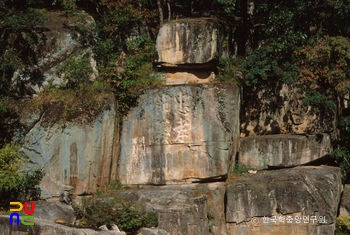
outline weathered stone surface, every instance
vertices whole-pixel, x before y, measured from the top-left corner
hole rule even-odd
[[[162,229],[154,228],[141,228],[139,232],[138,231],[138,235],[169,235],[171,234]]]
[[[175,71],[169,71],[169,70],[164,73],[161,73],[161,77],[167,86],[168,85],[172,85],[191,84],[200,84],[212,82],[215,78],[215,74],[213,71],[209,70],[195,70],[179,71],[173,70]]]
[[[341,198],[339,210],[340,210],[339,215],[340,216],[350,216],[350,185],[348,184],[344,186],[344,188],[343,193]]]
[[[223,28],[218,21],[212,18],[198,18],[194,19],[184,19],[171,22],[164,24],[160,29],[157,38],[156,49],[158,57],[156,64],[167,67],[176,67],[188,64],[205,64],[200,67],[210,67],[209,63],[213,62],[221,57],[222,49],[223,35],[224,33]]]
[[[240,179],[228,185],[227,190],[226,220],[228,227],[229,234],[257,234],[256,231],[260,231],[260,234],[333,234],[335,220],[342,190],[340,169],[335,167],[299,167],[263,173]],[[267,224],[263,223],[263,216],[267,217],[278,216],[294,216],[292,222],[277,226],[271,223]],[[315,216],[318,220],[311,225],[311,222],[300,224],[296,222],[295,216],[309,216],[311,221],[311,216]],[[320,215],[325,217],[325,223],[319,220]],[[248,228],[243,226],[247,224]]]
[[[34,226],[23,226],[25,225],[15,226],[17,225],[11,226],[9,224],[9,216],[0,215],[0,235],[51,235],[55,234],[64,235],[125,235],[125,232],[109,231],[97,231],[90,229],[83,229],[70,227],[58,224],[48,220],[34,218]]]
[[[170,186],[154,187],[143,189],[136,189],[120,192],[118,192],[118,196],[134,203],[146,211],[152,211],[157,213],[159,219],[158,228],[166,231],[171,234],[184,235],[208,235],[209,231],[208,220],[207,216],[208,212],[208,204],[207,197],[200,192],[194,193],[195,186],[178,185],[180,186]]]
[[[269,135],[253,137],[245,137],[240,139],[239,163],[251,167],[258,169],[266,169],[272,167],[290,167],[305,164],[325,156],[325,155],[329,154],[332,148],[330,136],[326,134],[320,134],[318,135],[309,135],[305,136],[299,135]]]
[[[92,50],[89,44],[96,33],[94,29],[95,27],[95,20],[89,15],[82,12],[78,15],[70,18],[65,17],[63,12],[55,11],[47,14],[47,20],[44,24],[44,29],[42,35],[38,35],[40,41],[44,41],[43,45],[38,45],[36,59],[37,63],[28,67],[24,67],[14,73],[12,80],[14,88],[15,86],[21,94],[31,94],[41,92],[45,86],[52,85],[63,87],[68,83],[63,78],[63,74],[58,74],[57,71],[58,66],[62,65],[71,56],[77,58],[88,57],[93,72],[88,79],[94,80],[98,73],[96,66],[96,61],[94,60]],[[79,30],[83,25],[84,29],[84,34]]]
[[[193,185],[193,193],[196,195],[202,195],[207,198],[208,210],[207,214],[208,220],[209,230],[209,234],[218,235],[224,235],[228,234],[226,229],[225,210],[225,201],[226,187],[225,183],[221,182],[216,182],[214,183],[209,183]]]
[[[330,133],[331,137],[335,137],[336,123],[337,118],[332,111],[326,112],[313,112],[312,107],[303,104],[304,92],[297,86],[283,84],[277,84],[271,80],[271,83],[266,85],[265,89],[260,89],[245,87],[243,92],[241,118],[241,137],[265,135],[270,134],[307,134]]]
[[[223,177],[227,174],[232,156],[236,154],[239,142],[239,129],[240,89],[235,85],[228,83],[178,86],[151,90],[140,96],[137,107],[133,108],[123,120],[121,139],[121,152],[119,160],[118,173],[120,181],[124,184],[170,184],[182,182],[191,182]]]
[[[324,225],[320,225],[313,221],[306,222],[306,216],[304,221],[302,218],[297,224],[294,219],[296,218],[300,219],[300,213],[291,213],[293,214],[283,215],[279,217],[282,221],[284,218],[284,223],[278,221],[278,216],[275,223],[273,222],[275,217],[269,217],[267,220],[265,217],[265,223],[264,222],[264,218],[260,217],[255,217],[252,221],[248,222],[243,222],[239,224],[231,223],[227,223],[227,229],[230,235],[293,235],[295,234],[300,235],[334,235],[334,224]],[[286,221],[293,221],[289,223]],[[288,219],[292,218],[292,220]],[[269,221],[269,223],[266,222]]]
[[[45,201],[36,201],[35,204],[35,209],[33,215],[38,219],[43,219],[51,221],[55,222],[54,221],[59,218],[60,218],[65,220],[67,224],[73,225],[75,221],[75,213],[73,207],[59,202],[54,203],[50,203]]]
[[[110,166],[117,163],[116,159],[117,155],[112,154],[115,143],[114,144],[116,117],[113,101],[111,100],[97,117],[89,121],[80,120],[81,123],[73,121],[64,123],[60,121],[58,106],[48,109],[42,114],[40,118],[26,135],[24,140],[23,151],[29,156],[35,167],[41,168],[45,174],[40,185],[43,197],[59,196],[65,190],[70,190],[70,194],[76,195],[80,194],[96,192],[99,187],[106,184],[113,179],[112,172],[116,171]]]
[[[156,49],[158,58],[154,62],[160,70],[163,71],[164,79],[166,85],[190,84],[199,84],[211,82],[215,79],[214,71],[222,53],[222,46],[224,31],[222,25],[217,19],[211,18],[198,18],[194,19],[186,19],[178,20],[164,24],[160,29],[157,38]]]

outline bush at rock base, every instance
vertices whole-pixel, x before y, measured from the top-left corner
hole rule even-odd
[[[117,197],[111,196],[101,196],[105,194],[101,194],[88,198],[83,198],[81,206],[73,206],[75,210],[78,221],[77,226],[97,228],[103,225],[111,226],[113,224],[117,224],[120,230],[127,232],[131,234],[135,234],[142,227],[156,227],[158,224],[158,215],[154,212],[146,212],[139,209]]]
[[[336,226],[335,235],[345,235],[350,234],[350,216],[341,216],[336,219]]]

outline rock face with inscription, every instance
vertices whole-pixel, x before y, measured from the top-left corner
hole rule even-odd
[[[252,137],[247,137],[241,138],[239,156],[239,163],[257,169],[264,169],[280,167],[289,167],[296,166],[308,163],[330,154],[332,148],[330,136],[326,134],[321,134],[317,135],[310,135],[306,136],[300,135],[271,135]]]
[[[227,190],[226,220],[228,224],[228,228],[229,234],[256,234],[257,229],[263,234],[277,235],[284,234],[333,234],[335,228],[334,224],[342,190],[341,176],[340,169],[335,167],[315,167],[299,167],[258,174],[250,177],[242,178],[228,185]],[[280,217],[285,220],[276,223],[271,219]],[[291,219],[288,223],[287,218]]]
[[[228,172],[232,159],[236,154],[239,142],[239,116],[240,90],[238,86],[231,83],[221,83],[219,84],[195,85],[168,87],[151,90],[140,96],[137,107],[133,108],[123,120],[121,139],[121,150],[118,167],[118,174],[120,181],[124,184],[154,184],[159,185],[186,182],[203,181],[225,177]]]
[[[222,53],[222,46],[224,35],[223,27],[219,20],[212,18],[198,18],[194,19],[185,19],[173,21],[165,24],[160,28],[157,38],[156,48],[157,56],[155,63],[157,67],[165,71],[165,78],[166,84],[172,85],[174,84],[197,83],[205,83],[213,80],[215,76],[214,71]]]

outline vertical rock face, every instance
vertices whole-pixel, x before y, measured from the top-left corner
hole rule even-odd
[[[338,215],[343,216],[350,216],[350,185],[348,184],[346,184],[344,188],[343,194],[342,197],[340,204],[340,214]]]
[[[266,169],[270,167],[290,167],[308,163],[329,154],[332,148],[330,137],[326,134],[321,134],[317,135],[311,135],[307,136],[295,135],[271,135],[241,138],[239,156],[239,163],[251,167],[258,169]]]
[[[133,108],[123,120],[121,139],[121,152],[118,167],[118,173],[120,180],[123,184],[168,184],[188,181],[190,182],[225,176],[228,171],[231,158],[237,152],[239,131],[239,119],[238,115],[240,94],[240,89],[235,84],[217,84],[180,86],[151,90],[144,94],[139,98],[137,107]]]
[[[335,167],[296,167],[298,168],[288,169],[264,173],[240,179],[228,185],[227,190],[226,220],[228,223],[228,229],[230,234],[255,234],[254,232],[259,227],[261,234],[290,234],[290,231],[294,231],[294,234],[333,234],[335,220],[342,190],[340,169]],[[285,218],[284,222],[280,221],[277,226],[271,219],[275,216]],[[297,216],[303,216],[303,223],[297,222]],[[291,222],[287,223],[287,216],[291,216]],[[324,221],[320,219],[320,216],[325,217]],[[304,221],[309,216],[309,222]]]
[[[187,84],[206,83],[213,80],[215,77],[214,71],[217,63],[221,56],[222,52],[222,47],[224,32],[223,28],[219,21],[213,18],[197,18],[195,19],[184,19],[171,22],[165,24],[160,28],[156,43],[157,59],[155,62],[158,68],[161,68],[165,73],[165,83],[169,85],[180,84]]]
[[[40,119],[25,136],[23,150],[36,165],[34,167],[42,168],[45,174],[40,185],[42,190],[43,197],[59,196],[65,190],[70,190],[71,194],[95,193],[99,186],[107,184],[110,180],[112,172],[111,164],[115,164],[116,160],[112,154],[114,142],[114,127],[116,119],[116,115],[113,104],[111,104],[90,123],[76,123],[72,122],[62,123],[56,122],[48,126],[48,118],[56,113],[44,112]]]

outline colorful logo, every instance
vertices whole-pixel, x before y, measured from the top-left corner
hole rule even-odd
[[[31,202],[30,211],[28,209],[28,202],[24,202],[24,208],[23,205],[23,204],[19,202],[10,202],[10,211],[13,212],[10,216],[10,220],[9,222],[12,227],[13,223],[14,216],[16,219],[16,224],[19,225],[22,223],[23,225],[28,226],[33,226],[34,224],[34,216],[32,215],[30,215],[34,213],[34,206],[35,208],[34,202]],[[15,212],[19,212],[23,209],[24,209],[24,212],[28,215],[23,215],[21,216],[17,213]],[[18,206],[18,208],[11,208],[11,206]]]

